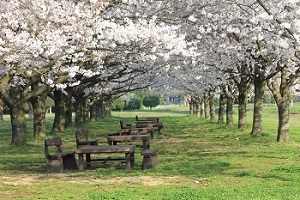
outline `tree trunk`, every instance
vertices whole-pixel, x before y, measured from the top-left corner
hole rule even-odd
[[[96,121],[97,119],[97,107],[95,102],[94,104],[90,106],[90,121]]]
[[[76,104],[75,109],[75,124],[77,127],[81,127],[89,121],[89,100],[82,95],[84,94],[76,94],[78,95],[74,95],[75,100]]]
[[[42,96],[31,99],[31,102],[33,110],[34,124],[34,137],[45,137],[46,135],[46,110],[47,112],[46,104],[45,100],[46,102],[47,95],[43,96],[42,98]]]
[[[263,98],[265,86],[265,81],[258,75],[259,76],[255,76],[254,83],[254,96],[255,94],[254,101],[253,122],[251,134],[257,136],[262,136],[262,121],[263,103]]]
[[[193,115],[196,116],[197,116],[197,101],[195,98],[193,101]]]
[[[234,99],[230,94],[227,98],[226,114],[226,124],[229,125],[233,125],[233,109]]]
[[[2,99],[0,97],[0,122],[3,122],[4,121],[3,114],[4,116],[3,110],[4,112],[4,103]]]
[[[193,115],[193,99],[191,99],[189,103],[189,111],[190,115]]]
[[[280,142],[289,142],[289,101],[288,101],[277,104],[278,108],[278,119],[279,121],[277,135],[277,141]]]
[[[247,95],[247,91],[241,88],[239,89],[238,102],[238,128],[243,129],[243,130],[247,128],[247,102],[248,100]]]
[[[278,80],[275,76],[272,81],[270,78],[267,83],[270,90],[271,90],[277,105],[278,111],[278,122],[277,137],[277,141],[280,142],[289,142],[289,117],[290,97],[290,88],[293,83],[292,81],[286,81],[292,79],[288,78],[287,77],[287,73],[286,68],[282,68],[280,82],[281,80],[280,86]]]
[[[28,117],[29,119],[33,119],[34,117],[34,112],[33,114],[34,110],[33,112],[33,106],[30,101],[29,103],[28,101],[28,106],[29,108],[28,113]]]
[[[101,111],[102,101],[98,100],[94,102],[95,109],[96,119],[97,121],[101,120]]]
[[[28,102],[18,103],[10,106],[10,114],[12,129],[12,138],[11,145],[19,146],[23,146],[27,144],[27,131],[26,116],[26,112],[28,109]]]
[[[46,114],[47,110],[46,105],[46,100],[49,93],[50,87],[48,87],[48,89],[44,91],[39,95],[31,98],[30,101],[32,109],[33,116],[34,122],[34,132],[33,136],[36,138],[37,137],[45,137],[46,135]],[[34,83],[31,87],[33,88],[31,89],[35,91],[39,89],[38,83]]]
[[[223,124],[224,122],[224,114],[226,102],[226,98],[225,94],[220,94],[219,104],[218,117],[218,124]]]
[[[210,112],[210,119],[214,121],[216,117],[215,114],[215,110],[214,97],[215,97],[213,92],[210,92],[209,97]]]
[[[248,66],[244,64],[245,65],[242,64],[239,69],[240,73],[240,78],[237,85],[238,85],[238,128],[242,129],[243,130],[247,128],[247,108],[248,98],[248,94],[252,85],[252,78],[251,78]]]
[[[88,123],[90,120],[90,107],[89,100],[88,98],[84,98],[83,105],[83,110],[84,124]]]
[[[73,115],[72,117],[73,109],[72,96],[69,92],[68,94],[69,94],[66,98],[66,108],[65,106],[66,110],[65,124],[65,128],[73,127],[72,126],[72,121]]]
[[[59,90],[55,90],[57,91],[54,91],[54,95],[55,109],[55,117],[52,129],[55,132],[64,132],[65,128],[66,111],[65,108],[65,100],[63,92]]]
[[[76,97],[75,98],[76,102],[75,111],[75,125],[76,127],[80,127],[83,126],[84,122],[84,113],[83,108],[84,110],[82,101],[78,96]]]
[[[199,101],[196,101],[196,106],[195,104],[196,112],[196,116],[199,117],[200,117],[200,106]]]
[[[201,98],[200,101],[200,117],[203,117],[204,115],[204,105],[203,98]]]
[[[204,115],[206,119],[210,118],[210,110],[209,97],[206,93],[204,96]]]

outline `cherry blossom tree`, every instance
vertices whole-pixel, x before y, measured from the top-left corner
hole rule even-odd
[[[66,88],[78,85],[85,79],[90,80],[94,77],[99,80],[109,81],[107,77],[114,73],[118,74],[117,70],[111,70],[116,67],[122,72],[127,70],[131,71],[142,66],[142,63],[152,63],[145,66],[151,67],[144,70],[151,71],[153,64],[152,60],[161,59],[168,59],[168,55],[181,53],[186,54],[186,47],[184,37],[180,37],[177,32],[178,27],[174,26],[155,23],[154,19],[147,20],[143,18],[132,19],[124,17],[121,21],[116,18],[112,9],[113,5],[109,2],[87,1],[25,1],[0,1],[1,7],[0,57],[1,63],[0,94],[11,110],[12,132],[12,145],[26,145],[26,125],[25,114],[28,109],[27,102],[43,94],[51,88],[62,91]],[[97,63],[90,66],[86,64],[91,61]]]
[[[277,141],[289,142],[288,129],[289,92],[295,81],[299,75],[299,28],[297,28],[299,23],[299,1],[272,1],[272,4],[264,1],[256,0],[258,1],[246,2],[240,1],[237,5],[241,12],[240,16],[233,20],[227,30],[232,33],[238,45],[242,45],[242,49],[246,50],[246,61],[251,68],[251,72],[253,76],[255,88],[255,98],[261,99],[264,91],[266,83],[274,95],[278,108],[278,113],[279,117]],[[258,100],[255,105],[253,122],[252,134],[258,135],[262,134],[261,118],[262,114],[262,101]]]

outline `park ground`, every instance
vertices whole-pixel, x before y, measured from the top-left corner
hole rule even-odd
[[[300,105],[295,104],[291,109],[290,137],[292,142],[286,144],[276,143],[277,115],[275,105],[265,105],[263,118],[264,122],[264,135],[260,137],[254,137],[249,134],[251,129],[251,108],[249,112],[249,130],[237,130],[236,125],[229,127],[224,124],[220,125],[213,121],[188,115],[188,107],[180,106],[157,108],[151,111],[147,110],[130,112],[113,112],[113,116],[100,121],[87,124],[85,128],[89,129],[92,137],[100,140],[100,144],[106,145],[105,137],[108,132],[114,132],[119,130],[119,119],[129,123],[134,123],[136,114],[140,117],[158,116],[165,126],[162,134],[155,133],[154,138],[151,142],[151,148],[157,149],[160,163],[153,169],[141,170],[142,157],[138,148],[137,150],[134,170],[124,170],[124,163],[108,163],[104,165],[100,163],[95,163],[92,168],[81,172],[74,170],[58,174],[54,173],[47,173],[45,167],[43,139],[34,139],[31,134],[32,120],[28,119],[28,145],[24,147],[14,147],[9,145],[11,137],[9,119],[1,124],[0,143],[1,156],[0,161],[0,198],[11,199],[129,199],[262,199],[300,199],[300,193],[300,128],[299,124],[300,114]],[[49,132],[47,137],[58,136],[62,138],[64,150],[75,150],[75,127],[67,129],[64,133],[55,134],[50,132],[53,116],[49,115],[47,119]]]

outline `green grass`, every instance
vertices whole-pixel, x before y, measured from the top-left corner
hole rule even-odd
[[[137,150],[134,170],[124,170],[124,164],[116,163],[109,163],[105,165],[94,163],[93,168],[80,172],[76,170],[59,174],[47,173],[45,169],[43,139],[34,139],[32,135],[32,119],[28,123],[28,146],[16,148],[9,145],[11,139],[9,119],[1,123],[0,142],[0,197],[7,199],[118,199],[122,200],[141,199],[213,199],[300,199],[300,158],[299,154],[300,132],[299,122],[300,106],[296,104],[291,108],[290,131],[292,141],[288,144],[276,143],[277,119],[276,107],[269,105],[264,108],[264,137],[250,137],[251,109],[248,110],[249,129],[242,131],[233,126],[219,125],[215,122],[193,116],[188,116],[188,107],[171,107],[133,112],[113,112],[113,116],[97,122],[93,122],[86,125],[91,133],[91,138],[98,138],[101,144],[105,144],[105,133],[118,131],[120,118],[127,123],[134,123],[136,114],[140,117],[159,116],[165,126],[162,136],[156,133],[150,147],[157,149],[160,163],[153,169],[141,170],[142,157],[138,148]],[[47,123],[48,137],[59,136],[63,139],[63,149],[68,150],[75,150],[74,127],[58,134],[50,133],[53,116],[48,116]]]

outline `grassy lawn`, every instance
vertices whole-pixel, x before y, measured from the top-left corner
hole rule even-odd
[[[135,155],[135,167],[131,170],[124,170],[124,163],[108,163],[104,165],[100,163],[92,163],[92,169],[88,169],[83,172],[76,170],[59,174],[47,173],[45,167],[43,139],[33,139],[32,134],[32,119],[28,123],[28,146],[17,148],[9,145],[11,138],[9,119],[1,123],[0,134],[0,198],[9,199],[118,199],[122,200],[131,199],[213,199],[273,199],[300,199],[300,158],[299,154],[300,144],[300,105],[295,104],[291,109],[290,132],[291,142],[287,144],[276,143],[277,119],[277,111],[274,105],[265,106],[264,113],[264,137],[250,137],[250,128],[244,131],[238,130],[235,126],[231,127],[193,116],[188,116],[188,107],[169,107],[150,110],[130,112],[114,112],[112,117],[90,123],[84,127],[90,130],[92,139],[98,138],[101,144],[106,145],[105,133],[118,131],[120,118],[127,123],[134,123],[136,114],[141,118],[151,116],[159,116],[165,127],[161,135],[155,133],[154,138],[151,142],[151,148],[157,149],[160,163],[154,169],[142,170],[141,166],[142,160],[141,149],[137,149]],[[48,120],[48,136],[60,136],[63,140],[63,150],[75,150],[75,128],[66,129],[65,133],[55,134],[50,132],[53,116],[49,115]],[[250,127],[252,119],[250,109],[248,118]],[[108,156],[103,154],[98,156]]]

